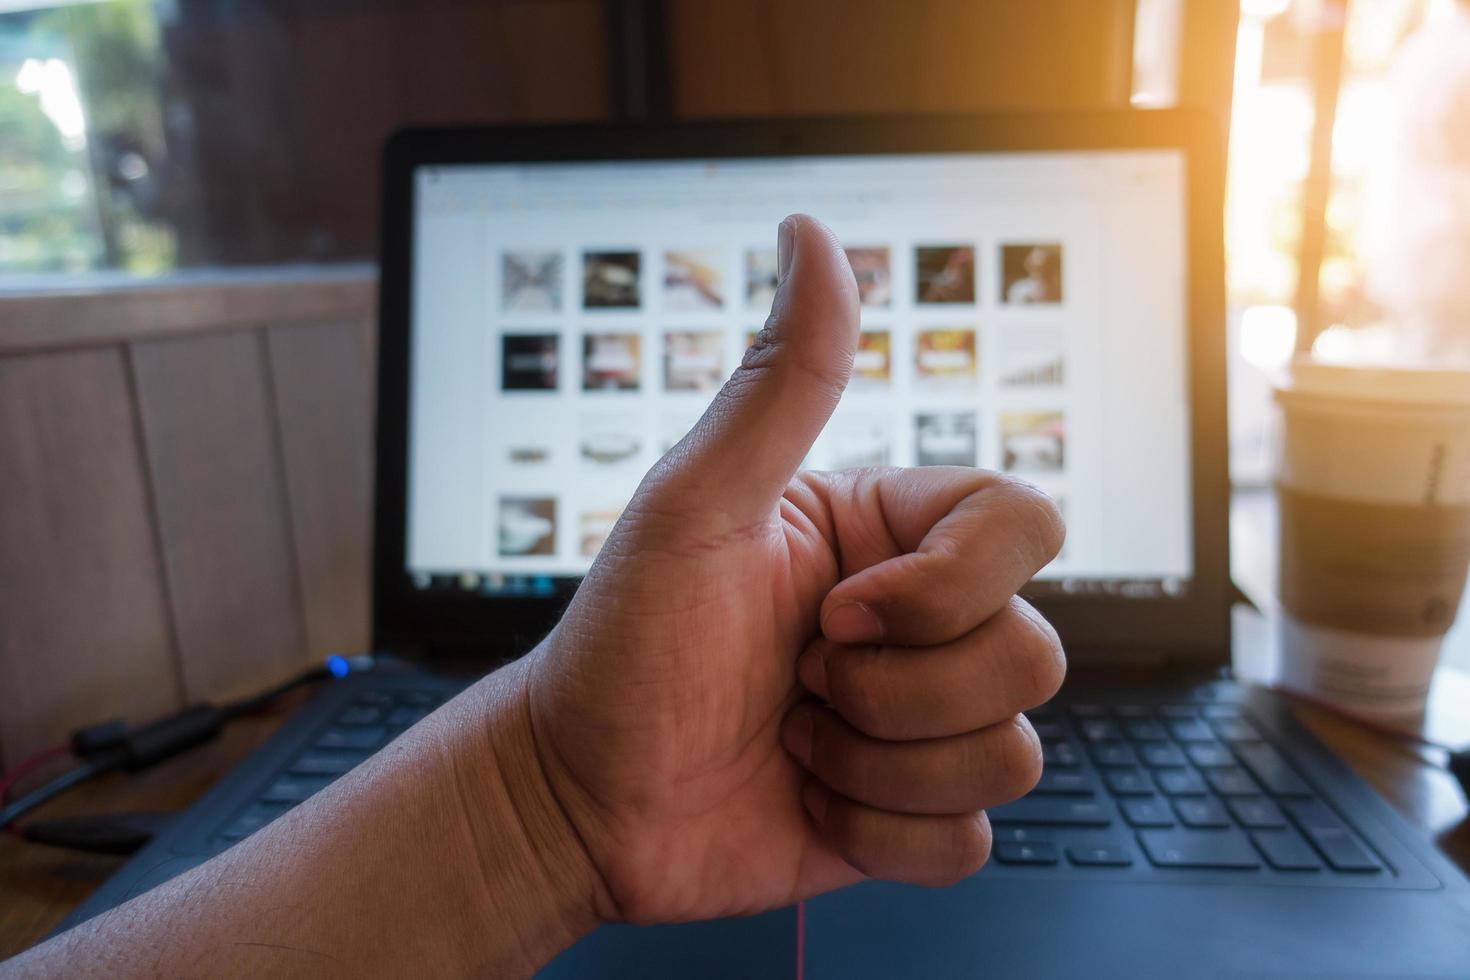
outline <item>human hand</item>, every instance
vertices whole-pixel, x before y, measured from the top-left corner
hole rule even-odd
[[[1057,510],[1040,491],[992,473],[959,467],[797,473],[848,380],[858,323],[856,288],[843,252],[829,230],[810,217],[792,216],[779,229],[781,281],[770,320],[695,429],[647,475],[556,629],[523,665],[528,724],[545,781],[591,867],[599,917],[646,922],[689,920],[764,911],[871,876],[927,884],[950,883],[977,870],[987,858],[991,834],[982,810],[1025,794],[1041,773],[1040,746],[1021,711],[1048,700],[1061,683],[1065,665],[1056,634],[1016,593],[1059,549],[1063,533]]]

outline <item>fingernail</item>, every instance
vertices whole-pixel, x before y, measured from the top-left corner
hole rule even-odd
[[[777,263],[778,285],[785,281],[789,272],[794,252],[794,233],[793,222],[789,218],[782,221],[778,227],[777,250]]]
[[[816,780],[810,780],[803,789],[803,801],[810,814],[818,825],[822,825],[830,797],[830,792],[823,784]]]
[[[788,715],[782,729],[782,744],[803,766],[809,765],[811,756],[813,720],[810,710],[799,707]]]
[[[824,616],[822,622],[822,629],[825,636],[832,641],[840,643],[857,643],[878,641],[882,634],[882,626],[876,614],[866,605],[856,602],[849,602],[837,606]]]
[[[797,673],[799,681],[808,691],[824,699],[828,697],[827,681],[824,655],[818,648],[812,648],[800,656],[797,663]]]

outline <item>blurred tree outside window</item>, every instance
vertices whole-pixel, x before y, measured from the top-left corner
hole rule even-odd
[[[1408,343],[1404,311],[1389,300],[1397,293],[1426,287],[1425,266],[1450,259],[1408,238],[1413,216],[1398,199],[1406,176],[1402,162],[1413,146],[1407,127],[1419,126],[1418,140],[1450,141],[1470,131],[1470,10],[1462,0],[1243,0],[1238,34],[1226,206],[1231,378],[1232,471],[1239,482],[1269,480],[1270,379],[1299,348],[1337,359],[1423,355],[1423,346]],[[1320,257],[1306,323],[1299,320],[1312,147],[1324,53],[1340,44],[1339,76],[1330,96],[1330,164],[1320,230]],[[1436,218],[1470,236],[1470,194],[1434,205]],[[1458,59],[1462,100],[1453,106],[1425,106],[1426,91],[1454,89],[1446,73]],[[1456,49],[1436,52],[1436,66],[1422,64],[1431,38]],[[1459,182],[1470,180],[1470,154],[1461,159]],[[1419,68],[1437,75],[1417,78],[1418,90],[1405,83]]]
[[[157,169],[165,159],[160,97],[163,70],[156,6],[148,0],[112,0],[104,3],[72,3],[19,9],[0,5],[0,276],[53,273],[82,273],[106,269],[146,275],[165,271],[174,265],[174,235],[158,213],[162,186]]]

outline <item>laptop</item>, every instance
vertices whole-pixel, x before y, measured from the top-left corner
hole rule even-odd
[[[797,209],[822,217],[845,242],[861,295],[861,333],[851,386],[806,462],[812,467],[965,464],[1016,472],[1054,495],[1070,525],[1066,548],[1025,590],[1063,636],[1072,673],[1059,697],[1030,715],[1045,748],[1046,772],[1033,794],[992,811],[992,861],[974,877],[940,891],[873,882],[751,918],[664,927],[604,926],[553,961],[545,976],[866,977],[1463,976],[1470,971],[1470,886],[1456,869],[1313,739],[1269,693],[1230,680],[1221,146],[1217,124],[1185,113],[712,122],[661,126],[419,130],[395,135],[384,155],[374,599],[374,643],[423,669],[360,674],[335,682],[85,902],[68,924],[94,915],[226,849],[346,772],[486,669],[531,647],[554,623],[645,470],[691,427],[766,316],[775,283],[774,228]]]

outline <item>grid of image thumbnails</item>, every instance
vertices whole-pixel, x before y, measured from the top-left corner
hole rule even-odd
[[[735,267],[725,248],[597,251],[518,250],[501,253],[498,314],[500,398],[537,398],[553,392],[583,398],[586,420],[571,449],[593,471],[644,464],[682,438],[739,361],[736,338],[749,346],[776,293],[776,250],[754,247],[740,253],[737,282],[728,282]],[[1042,307],[1057,315],[997,325],[988,335],[986,354],[997,358],[992,378],[1000,397],[993,413],[999,450],[991,464],[1056,486],[1065,473],[1066,423],[1061,394],[1067,379],[1061,243],[1023,241],[998,245],[987,276],[973,243],[917,244],[905,258],[888,246],[847,248],[864,317],[848,391],[862,398],[905,388],[914,407],[906,420],[889,408],[854,419],[838,416],[819,441],[823,456],[806,462],[827,469],[889,465],[980,465],[981,405],[980,297],[990,287],[995,308]],[[620,514],[621,506],[581,506],[576,513],[564,494],[503,491],[497,496],[496,551],[501,558],[595,557]],[[493,464],[526,470],[547,466],[554,454],[569,449],[530,431],[511,443]],[[620,425],[614,397],[642,399],[661,411],[662,422],[652,434],[637,423]],[[909,295],[895,296],[894,262],[907,259]],[[895,458],[893,425],[911,426],[905,458]],[[519,313],[528,321],[549,325],[517,327]],[[579,262],[570,283],[565,262]],[[1007,405],[1005,392],[1027,393]]]

